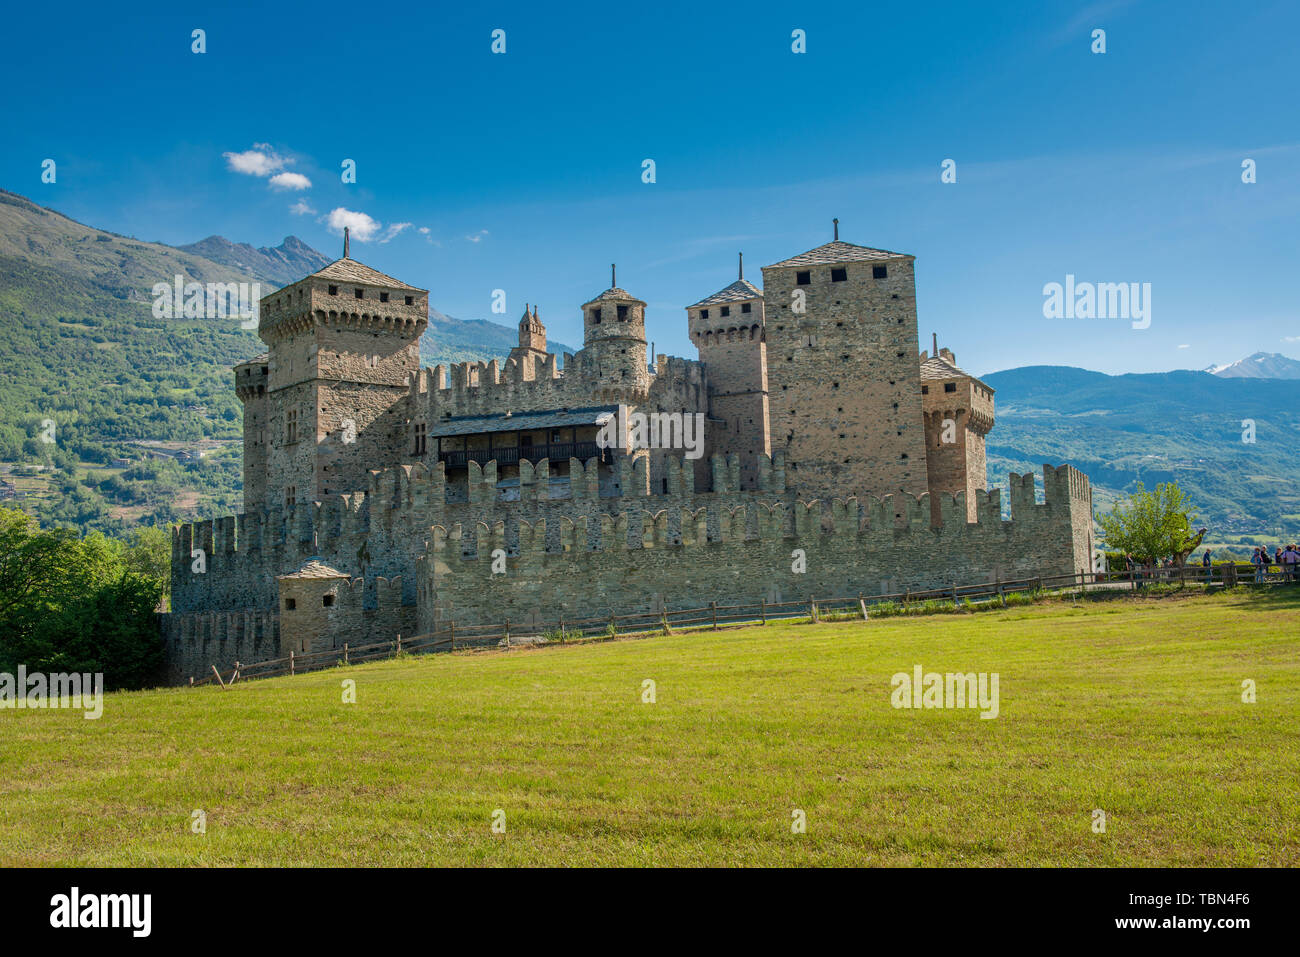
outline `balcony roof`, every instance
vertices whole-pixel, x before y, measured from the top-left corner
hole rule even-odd
[[[570,409],[563,409],[471,416],[452,417],[430,425],[426,435],[437,438],[551,428],[600,425],[617,412],[618,405]]]

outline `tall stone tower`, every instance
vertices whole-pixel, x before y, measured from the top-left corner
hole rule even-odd
[[[268,506],[287,505],[367,488],[367,470],[400,454],[408,441],[400,402],[407,393],[407,384],[419,369],[418,341],[428,322],[427,290],[416,288],[351,259],[345,237],[344,258],[260,300],[259,335],[269,347],[265,502]]]
[[[941,491],[965,493],[967,521],[977,520],[975,492],[986,488],[986,465],[985,438],[994,424],[993,389],[956,367],[954,354],[948,348],[938,349],[936,336],[934,355],[920,354],[920,373],[927,451],[927,480],[931,498],[932,520],[937,523],[940,518],[938,495]]]
[[[917,496],[927,491],[926,450],[921,404],[913,256],[839,242],[837,224],[832,242],[763,269],[772,449],[785,450],[787,486],[809,494],[841,496],[863,492],[878,495],[901,490]]]
[[[267,480],[269,355],[265,353],[234,366],[236,393],[244,405],[243,450],[243,503],[245,512],[257,511],[267,507]]]
[[[754,488],[757,482],[757,456],[771,454],[766,342],[764,335],[764,301],[762,291],[744,278],[741,253],[738,279],[720,291],[687,307],[689,335],[697,348],[709,381],[709,418],[707,435],[710,453],[740,454],[742,488]]]
[[[537,307],[533,305],[531,314],[527,304],[523,316],[519,322],[519,345],[512,349],[508,357],[521,364],[524,379],[534,379],[534,363],[545,359],[547,352],[546,331],[538,316]]]
[[[584,328],[584,360],[593,374],[602,380],[601,394],[605,401],[636,403],[643,402],[648,393],[651,378],[647,363],[647,342],[645,336],[645,303],[617,286],[615,268],[611,266],[611,287],[583,306]]]

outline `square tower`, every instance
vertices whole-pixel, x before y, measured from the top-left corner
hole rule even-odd
[[[925,434],[919,388],[918,340],[913,256],[839,242],[837,229],[835,241],[763,269],[769,398],[773,450],[785,450],[787,486],[810,496],[882,495],[902,491],[918,496],[927,490]]]
[[[709,449],[711,453],[740,455],[741,488],[757,487],[758,456],[771,454],[769,423],[767,357],[764,335],[764,293],[744,278],[742,256],[737,280],[718,292],[687,307],[689,336],[696,345],[708,379]]]
[[[367,471],[397,463],[406,445],[405,399],[410,381],[419,371],[418,339],[428,325],[428,293],[348,258],[344,258],[260,300],[259,335],[269,347],[264,426],[266,433],[264,500],[267,507],[286,506],[368,488]]]

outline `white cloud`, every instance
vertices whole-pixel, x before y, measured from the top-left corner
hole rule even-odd
[[[288,208],[293,215],[314,215],[316,211],[304,198],[299,200]]]
[[[1179,349],[1186,349],[1190,348],[1190,344],[1180,344],[1176,347]]]
[[[291,172],[281,172],[271,178],[268,184],[273,188],[279,190],[289,189],[294,190],[300,190],[309,189],[312,185],[310,179],[303,174]]]
[[[273,150],[268,144],[255,144],[252,149],[242,152],[225,152],[221,155],[226,159],[228,169],[242,174],[266,177],[287,165],[287,161]]]
[[[431,231],[429,227],[419,227],[418,230],[420,233],[427,236]]]
[[[409,222],[402,222],[390,224],[384,235],[379,241],[381,243],[386,243],[390,241],[406,229],[414,225]]]
[[[1300,336],[1290,336],[1284,337],[1282,341],[1290,343],[1300,342]]]
[[[382,223],[374,219],[363,212],[349,210],[343,207],[338,207],[331,211],[326,218],[328,228],[337,234],[341,235],[345,227],[349,228],[351,236],[361,242],[367,242],[374,238],[382,228]]]
[[[465,239],[473,243],[479,243],[486,236],[490,234],[487,229],[480,229],[477,233],[465,236]]]

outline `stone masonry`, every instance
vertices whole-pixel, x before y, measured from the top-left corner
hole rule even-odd
[[[1003,519],[999,492],[986,490],[984,441],[994,419],[993,390],[957,367],[950,349],[918,352],[913,256],[842,243],[833,242],[764,268],[762,290],[743,277],[687,307],[688,330],[700,359],[648,355],[644,302],[616,284],[583,304],[584,347],[574,355],[549,355],[539,311],[527,308],[519,324],[519,344],[505,360],[419,368],[418,339],[427,326],[428,292],[345,257],[261,300],[259,331],[268,351],[235,367],[235,388],[245,407],[244,513],[180,527],[173,538],[173,611],[162,620],[169,675],[175,682],[234,664],[391,639],[456,623],[533,622],[724,603],[832,597],[1087,569],[1092,551],[1091,491],[1086,477],[1069,466],[1043,468],[1042,504],[1036,504],[1033,475],[1011,476],[1011,518]],[[701,458],[686,458],[679,422],[699,414],[705,422]],[[629,443],[636,415],[662,418],[664,442]],[[807,555],[807,572],[791,571],[795,548]]]

